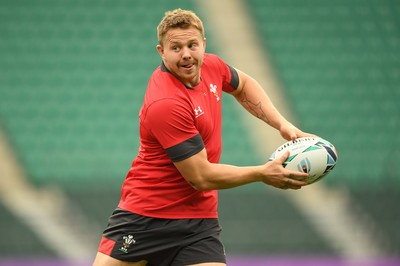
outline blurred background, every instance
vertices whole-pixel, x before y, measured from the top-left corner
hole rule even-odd
[[[278,90],[284,103],[277,107],[302,129],[316,134],[332,142],[340,153],[336,168],[323,180],[298,192],[282,191],[256,184],[220,192],[219,210],[229,265],[400,265],[400,171],[396,166],[400,158],[400,105],[400,2],[396,0],[333,0],[329,1],[311,0],[225,0],[217,1],[171,0],[167,1],[123,0],[110,1],[104,0],[0,0],[0,266],[43,265],[90,265],[109,215],[118,203],[121,184],[138,149],[138,114],[149,76],[161,62],[156,50],[156,27],[166,11],[179,7],[194,10],[206,25],[207,51],[218,54],[230,64],[240,69],[255,68],[260,71],[254,77],[261,82],[266,77],[272,77],[279,86],[264,86],[267,91]],[[265,151],[281,145],[285,140],[273,141],[255,137],[260,128],[247,123],[240,106],[229,96],[224,95],[223,150],[222,162],[237,165],[252,165],[264,163],[270,155]],[[254,58],[238,57],[249,52],[257,54]],[[234,39],[229,44],[220,37],[225,35]]]

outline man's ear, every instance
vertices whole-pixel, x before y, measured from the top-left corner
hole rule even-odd
[[[203,39],[204,51],[206,50],[206,38]]]
[[[164,51],[163,47],[159,44],[156,46],[156,48],[161,58],[164,59]]]

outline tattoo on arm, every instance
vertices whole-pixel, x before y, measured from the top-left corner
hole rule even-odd
[[[240,101],[241,101],[242,105],[252,114],[263,121],[267,123],[269,123],[269,121],[265,113],[262,109],[262,105],[261,101],[257,103],[254,103],[249,100],[246,95],[246,93],[244,93],[243,96]]]

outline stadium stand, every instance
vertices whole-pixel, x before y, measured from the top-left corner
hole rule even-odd
[[[400,212],[392,211],[400,196],[400,173],[394,161],[400,158],[400,143],[397,132],[400,127],[399,86],[400,82],[400,6],[398,2],[389,0],[379,1],[321,1],[315,0],[299,1],[249,0],[247,5],[254,18],[264,46],[275,67],[302,128],[315,133],[333,142],[337,147],[339,154],[338,166],[325,182],[332,185],[345,187],[351,191],[355,204],[363,207],[389,239],[391,250],[398,255],[400,239],[396,224],[400,219]]]
[[[137,116],[148,78],[160,61],[154,47],[157,43],[155,27],[166,10],[176,7],[188,8],[192,5],[183,1],[161,2],[154,6],[145,1],[120,1],[116,2],[102,1],[45,1],[0,1],[0,91],[0,111],[1,125],[6,133],[30,179],[37,186],[61,186],[74,202],[88,211],[88,216],[103,227],[118,198],[120,185],[138,148],[137,129]],[[51,250],[42,248],[43,244],[31,245],[32,253],[11,246],[8,237],[3,237],[0,246],[0,257],[22,257],[26,254],[48,254],[54,256]],[[14,238],[21,239],[29,236],[21,226],[21,230],[10,230]],[[7,215],[1,215],[2,224],[11,222]],[[109,198],[109,205],[98,203]]]
[[[0,121],[32,183],[39,187],[53,185],[62,187],[72,202],[86,212],[90,220],[102,227],[118,200],[120,186],[138,147],[137,116],[148,78],[161,61],[155,51],[156,39],[155,27],[165,11],[177,7],[197,10],[193,1],[161,1],[156,4],[145,0],[126,1],[51,1],[5,0],[0,2]],[[387,165],[399,157],[399,140],[395,138],[399,124],[399,111],[397,103],[400,96],[396,86],[399,82],[399,8],[391,1],[368,2],[367,6],[359,5],[360,1],[305,1],[305,6],[294,1],[248,0],[248,4],[266,48],[270,53],[290,100],[303,127],[329,139],[337,146],[340,156],[338,166],[329,181],[331,185],[346,184],[354,186],[363,184],[365,191],[354,190],[360,205],[366,202],[377,221],[382,220],[392,245],[400,246],[400,237],[394,225],[400,218],[398,213],[387,214],[386,209],[367,196],[383,176],[393,181],[398,188],[399,170],[387,170]],[[220,192],[220,215],[225,232],[223,236],[228,253],[283,254],[295,250],[298,255],[335,255],[331,248],[292,205],[277,192],[252,185],[244,188]],[[0,227],[16,226],[5,232],[0,242],[0,257],[44,256],[51,257],[56,255],[0,204]],[[265,158],[258,158],[252,151],[251,140],[237,117],[234,100],[224,97],[224,144],[223,162],[241,165],[261,163]],[[398,189],[391,189],[390,197],[375,196],[390,207],[393,199],[399,200]],[[208,40],[209,50],[214,50],[212,40]],[[13,241],[22,240],[24,247]],[[291,230],[281,232],[282,226]],[[370,156],[377,152],[382,156]]]
[[[369,181],[363,183],[368,186],[380,183],[383,176],[399,177],[400,172],[396,169],[387,170],[391,158],[399,157],[399,141],[396,137],[399,126],[400,109],[397,103],[399,96],[397,86],[400,82],[399,61],[400,50],[399,21],[400,6],[394,1],[336,1],[324,2],[311,0],[299,2],[287,1],[273,1],[251,0],[249,6],[256,19],[259,31],[265,45],[269,52],[299,119],[304,127],[330,140],[337,145],[340,156],[340,163],[335,171],[336,176],[341,176],[347,184],[354,182],[358,187],[361,179]]]
[[[45,257],[49,258],[54,257],[54,255],[51,249],[42,243],[42,241],[21,221],[17,219],[6,209],[0,201],[0,215],[1,213],[0,222],[1,232],[3,236],[0,242],[0,260],[9,257],[14,257],[21,256],[34,258]]]

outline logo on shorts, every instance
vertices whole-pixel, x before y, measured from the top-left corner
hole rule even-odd
[[[123,238],[124,242],[122,243],[123,245],[119,250],[125,253],[128,253],[128,248],[132,245],[136,243],[136,242],[133,237],[132,235],[126,235],[128,236],[123,236]]]

